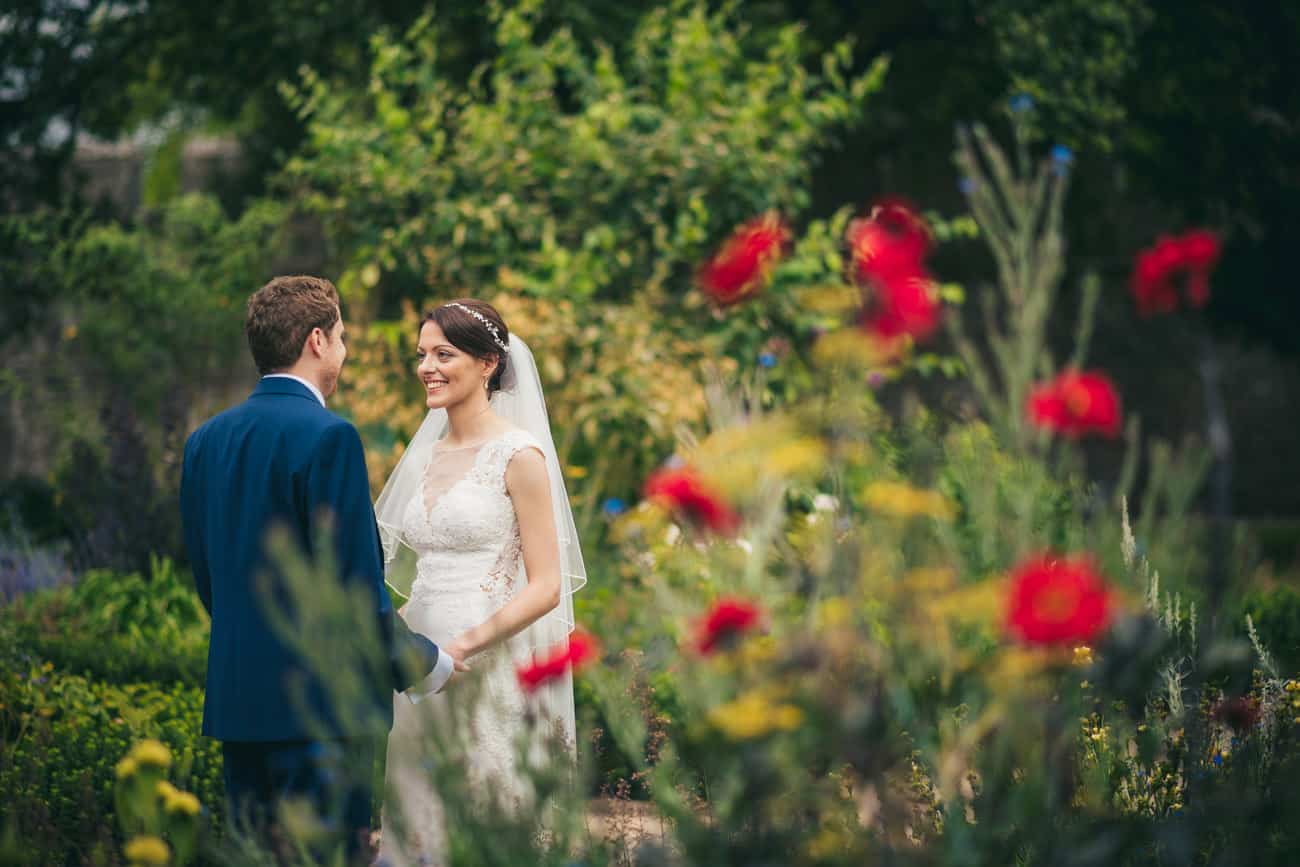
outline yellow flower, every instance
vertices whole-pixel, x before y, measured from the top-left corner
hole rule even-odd
[[[849,842],[846,837],[839,829],[824,827],[807,843],[807,853],[813,860],[825,860],[843,854],[848,847]]]
[[[767,635],[758,635],[741,642],[733,652],[739,665],[754,667],[769,663],[776,654],[777,646],[775,639]]]
[[[134,775],[138,770],[138,764],[134,758],[128,756],[119,761],[115,768],[116,776],[120,779],[125,779]]]
[[[133,748],[130,755],[140,766],[164,769],[170,767],[172,760],[170,750],[162,743],[153,739],[147,739],[137,743]]]
[[[749,740],[763,737],[775,731],[793,731],[803,723],[803,713],[798,707],[784,703],[775,703],[759,691],[751,691],[732,701],[714,708],[707,715],[711,724],[731,740]]]
[[[164,780],[160,780],[155,787],[156,794],[165,800],[169,800],[177,794],[179,794],[179,790],[172,784],[168,781]]]
[[[1085,645],[1080,645],[1074,648],[1073,664],[1077,666],[1087,666],[1092,664],[1094,660],[1091,647]]]
[[[193,817],[198,815],[201,810],[201,803],[194,794],[177,790],[174,795],[166,799],[164,803],[164,809],[167,813],[184,815]]]
[[[170,849],[166,843],[158,837],[145,835],[136,837],[127,843],[124,849],[124,853],[129,862],[134,865],[147,865],[147,867],[164,867],[169,863],[171,855]]]
[[[820,626],[833,628],[846,625],[852,620],[852,606],[844,597],[832,597],[821,602],[816,610],[815,620]]]
[[[818,339],[813,348],[813,356],[815,363],[822,367],[855,367],[865,369],[876,367],[888,362],[897,354],[855,327],[848,327],[826,334]]]
[[[873,510],[903,518],[927,516],[940,520],[951,520],[955,511],[950,501],[940,493],[915,488],[903,482],[877,481],[868,485],[863,493],[864,502]]]

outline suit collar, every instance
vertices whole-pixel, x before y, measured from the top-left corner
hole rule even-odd
[[[276,375],[262,377],[251,396],[255,397],[267,395],[280,395],[300,397],[324,407],[324,402],[317,392],[304,382],[295,377]]]

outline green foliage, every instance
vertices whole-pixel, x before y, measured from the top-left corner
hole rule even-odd
[[[1242,620],[1246,615],[1251,618],[1262,644],[1275,658],[1280,669],[1287,672],[1300,671],[1300,591],[1290,586],[1279,586],[1269,590],[1251,592],[1241,603]]]
[[[201,688],[206,670],[208,617],[201,607],[188,573],[179,571],[168,561],[155,558],[149,577],[97,569],[84,574],[75,585],[21,599],[6,615],[25,646],[37,655],[54,663],[58,670],[84,676],[96,682],[123,684],[152,682]]]
[[[1042,111],[1031,122],[1038,134],[1046,130],[1069,143],[1109,149],[1120,123],[1125,119],[1125,108],[1120,95],[1121,85],[1137,66],[1136,45],[1154,16],[1150,0],[1053,0],[1044,3],[1021,0],[997,0],[982,7],[992,32],[996,54],[1009,79],[1009,93],[1030,95]]]
[[[16,280],[4,286],[15,302],[13,327],[0,340],[14,375],[0,378],[0,398],[8,402],[0,434],[14,442],[16,454],[44,454],[55,499],[71,531],[79,564],[145,570],[150,552],[179,553],[179,530],[174,506],[181,444],[194,415],[211,408],[239,370],[231,360],[245,358],[241,329],[244,298],[265,280],[282,238],[286,208],[264,201],[232,222],[210,196],[184,196],[168,204],[147,227],[137,230],[50,214],[0,219],[0,237],[21,254],[2,267]]]
[[[177,759],[174,779],[219,813],[223,801],[219,744],[199,736],[203,699],[201,689],[179,683],[168,686],[143,683],[119,685],[91,681],[65,672],[23,648],[10,626],[0,624],[0,750],[0,798],[5,805],[5,820],[22,830],[24,851],[47,864],[116,863],[121,840],[113,836],[115,764],[139,738],[156,738],[169,746]]]
[[[863,101],[881,84],[883,61],[858,78],[849,76],[850,45],[841,42],[813,72],[802,65],[798,28],[785,28],[760,59],[753,57],[733,10],[710,14],[701,3],[653,10],[642,21],[625,56],[604,44],[589,52],[562,26],[544,36],[538,29],[539,3],[494,7],[496,56],[478,69],[466,88],[449,79],[441,69],[435,20],[425,17],[401,39],[373,38],[371,78],[366,88],[339,85],[311,72],[286,93],[309,123],[309,142],[286,170],[340,246],[345,272],[340,286],[351,298],[369,297],[386,273],[401,281],[479,293],[493,284],[542,296],[627,298],[637,289],[680,291],[693,264],[730,226],[772,207],[796,215],[808,206],[807,184],[816,151],[838,131],[863,121]]]

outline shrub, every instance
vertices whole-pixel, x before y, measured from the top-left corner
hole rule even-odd
[[[39,594],[20,601],[6,613],[14,631],[34,654],[53,663],[58,670],[113,684],[153,682],[201,687],[205,676],[208,633],[208,620],[187,573],[176,569],[170,560],[154,558],[149,578],[136,573],[121,574],[110,570],[90,570],[74,585]]]
[[[176,783],[195,793],[219,820],[223,795],[219,743],[200,736],[203,697],[200,689],[179,683],[168,685],[99,683],[64,671],[19,646],[12,628],[0,625],[0,730],[3,734],[3,751],[0,755],[0,800],[4,805],[4,825],[21,829],[25,863],[61,864],[116,863],[122,841],[114,836],[114,767],[137,739],[154,738],[168,745],[176,757]]]

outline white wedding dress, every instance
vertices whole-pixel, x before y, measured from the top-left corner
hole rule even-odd
[[[472,670],[464,682],[415,704],[404,695],[395,695],[393,725],[387,746],[386,797],[379,863],[389,867],[445,864],[446,838],[442,805],[431,781],[431,767],[463,758],[469,787],[488,808],[530,808],[527,786],[518,766],[519,744],[527,736],[531,759],[538,750],[573,752],[572,718],[549,713],[545,693],[558,690],[572,701],[572,681],[568,678],[535,695],[524,694],[515,669],[532,658],[532,649],[518,636],[468,660]],[[524,448],[543,449],[531,434],[515,428],[479,446],[459,449],[432,448],[420,488],[404,509],[400,540],[417,554],[416,576],[404,614],[408,626],[442,646],[484,621],[508,602],[525,582],[518,520],[504,480],[511,458]]]

